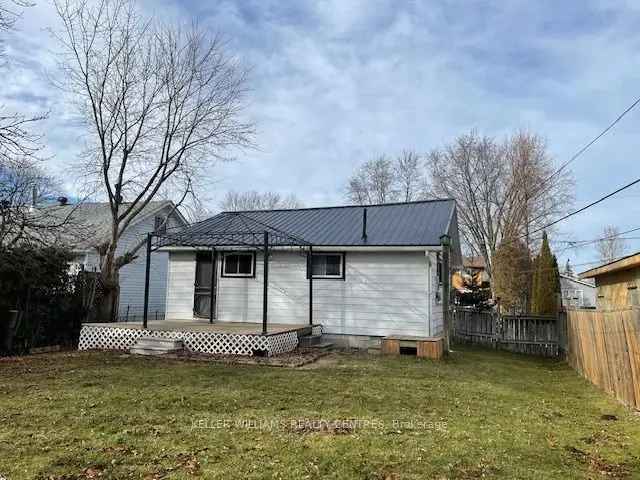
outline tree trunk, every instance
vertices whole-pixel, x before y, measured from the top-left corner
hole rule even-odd
[[[105,261],[100,274],[100,278],[102,289],[102,294],[97,298],[96,307],[96,321],[101,322],[115,322],[118,320],[119,298],[120,287],[119,284],[119,272],[112,262]]]

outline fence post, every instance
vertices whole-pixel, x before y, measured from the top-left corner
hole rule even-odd
[[[568,347],[567,342],[568,337],[567,332],[567,317],[568,313],[566,310],[558,313],[556,326],[557,330],[558,346],[558,353],[560,358],[566,358],[567,348]]]
[[[493,321],[494,325],[494,345],[493,345],[495,349],[500,349],[500,346],[502,343],[504,333],[503,328],[503,324],[500,310],[499,308],[494,312],[492,312]]]

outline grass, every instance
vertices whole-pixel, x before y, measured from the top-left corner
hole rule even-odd
[[[138,478],[284,479],[319,478],[399,479],[552,478],[638,478],[640,474],[640,417],[591,386],[563,363],[496,352],[463,349],[441,363],[407,357],[385,358],[357,355],[334,355],[306,368],[293,369],[130,357],[113,353],[52,354],[0,362],[0,475],[13,479]]]

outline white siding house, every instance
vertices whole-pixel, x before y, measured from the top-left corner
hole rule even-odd
[[[74,250],[74,269],[82,268],[88,271],[98,271],[100,262],[95,246],[104,241],[111,225],[110,211],[107,203],[87,203],[78,205],[69,205],[54,207],[57,215],[66,215],[63,209],[74,209],[71,221],[83,233],[76,235],[67,235],[66,243]],[[123,254],[146,238],[147,234],[152,232],[169,216],[164,226],[169,230],[185,226],[187,222],[169,200],[152,202],[132,221],[120,240],[116,251],[117,255]],[[142,248],[137,252],[137,258],[129,264],[122,267],[120,271],[120,283],[119,316],[120,320],[140,320],[143,311],[146,253],[146,249]],[[151,267],[153,274],[150,278],[149,313],[150,318],[162,318],[165,312],[168,263],[169,254],[165,252],[157,252],[151,256]]]
[[[222,235],[222,228],[235,231],[229,220],[234,214],[254,219],[263,225],[294,233],[312,244],[314,264],[313,293],[313,323],[322,325],[324,334],[347,339],[344,343],[357,345],[364,338],[396,335],[425,337],[443,335],[443,314],[442,287],[439,275],[442,253],[441,236],[450,237],[452,264],[461,262],[454,201],[446,201],[367,206],[369,220],[362,223],[363,207],[343,207],[234,213],[223,213],[197,225],[182,238],[195,238],[192,245],[178,242],[165,248],[169,255],[167,285],[167,319],[192,320],[209,316],[208,307],[203,309],[197,303],[198,267],[204,272],[200,283],[210,285],[211,265],[212,248],[216,249],[214,317],[216,322],[240,322],[261,323],[263,313],[264,252],[244,246],[233,248],[228,245],[198,246],[213,234]],[[301,248],[274,246],[269,255],[268,298],[268,320],[273,323],[299,325],[307,323],[309,316],[309,288],[307,251]],[[245,267],[238,267],[236,254],[247,257]],[[333,262],[331,267],[323,267],[323,262]],[[247,268],[244,274],[235,273],[243,268]],[[207,293],[205,303],[211,302]]]
[[[322,325],[324,333],[363,336],[407,335],[412,336],[433,336],[442,334],[442,305],[436,269],[437,251],[419,251],[345,252],[345,279],[316,279],[313,283],[314,322]],[[307,321],[309,305],[309,283],[306,273],[306,258],[297,252],[273,251],[270,260],[268,302],[269,322],[285,324],[303,324]],[[263,254],[257,252],[255,277],[245,278],[223,277],[223,256],[217,258],[217,297],[215,319],[219,322],[243,322],[258,323],[262,322]],[[167,318],[185,320],[201,319],[194,312],[196,251],[171,251],[169,255],[169,266],[167,296]]]

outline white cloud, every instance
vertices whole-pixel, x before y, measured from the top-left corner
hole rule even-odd
[[[183,3],[182,1],[144,2],[145,9],[162,13],[164,20],[197,18],[200,23],[226,34],[231,50],[252,66],[249,114],[257,122],[259,150],[243,152],[237,162],[216,165],[217,182],[209,195],[216,201],[226,189],[267,189],[295,193],[309,205],[342,203],[344,182],[356,164],[379,152],[393,154],[406,147],[425,152],[474,127],[489,135],[503,136],[522,126],[547,136],[551,152],[560,162],[566,159],[624,109],[638,93],[640,40],[636,27],[640,14],[636,4],[533,2],[511,2],[492,5],[485,2],[427,2],[363,1],[290,2],[247,0]],[[47,83],[42,71],[52,67],[51,43],[43,29],[55,19],[50,4],[43,2],[26,12],[20,30],[8,41],[19,66],[2,92],[3,102],[25,109],[51,108],[52,116],[46,125],[51,150],[56,153],[58,165],[65,165],[77,151],[77,133],[70,124],[71,111]],[[604,138],[575,163],[577,200],[590,200],[615,188],[638,170],[636,155],[638,113],[634,112],[610,135]],[[604,222],[631,228],[630,214],[637,203],[627,198],[615,201],[566,223],[564,229],[576,238],[595,238]],[[579,253],[575,263],[591,259],[592,251]]]

